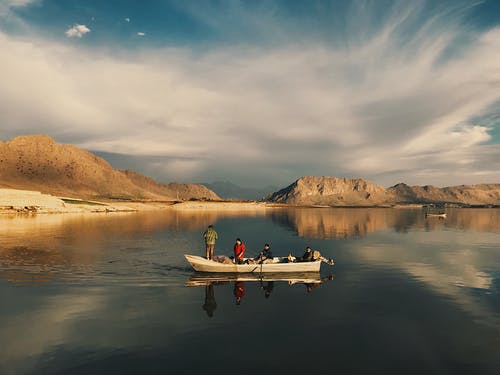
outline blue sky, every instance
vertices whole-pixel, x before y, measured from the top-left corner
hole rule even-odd
[[[303,175],[331,175],[367,178],[386,186],[401,182],[443,185],[500,181],[500,1],[198,1],[0,0],[0,100],[0,140],[24,134],[47,133],[60,142],[72,143],[106,156],[117,167],[135,169],[163,181],[199,181],[228,180],[244,186],[284,185]]]

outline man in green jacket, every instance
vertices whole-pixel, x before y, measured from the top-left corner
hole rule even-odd
[[[206,248],[206,258],[210,260],[213,260],[214,255],[215,243],[218,238],[217,232],[213,229],[213,225],[209,225],[203,236],[205,240]]]

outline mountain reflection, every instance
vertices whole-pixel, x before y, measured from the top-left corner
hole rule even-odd
[[[117,245],[130,246],[129,243],[137,239],[137,249],[131,248],[119,249],[123,252],[138,250],[149,244],[144,240],[166,232],[198,232],[220,219],[255,216],[257,212],[247,212],[231,211],[227,212],[207,211],[182,211],[168,210],[132,213],[90,214],[18,215],[0,215],[0,277],[15,282],[34,282],[51,280],[56,274],[61,278],[64,273],[68,278],[77,275],[88,275],[95,270],[95,265],[100,263],[100,270],[107,273],[114,272],[121,266],[119,262],[126,254],[111,253],[110,248],[116,249]]]
[[[364,237],[376,231],[392,228],[398,232],[406,232],[412,228],[423,229],[430,231],[442,228],[453,228],[467,230],[494,232],[500,231],[500,209],[447,209],[447,218],[426,217],[423,209],[364,208],[333,208],[329,209],[307,208],[290,208],[285,210],[276,210],[267,212],[265,216],[273,221],[290,228],[300,237],[324,239],[330,239],[356,237]]]
[[[0,277],[10,281],[47,281],[57,277],[109,277],[146,273],[158,264],[181,269],[186,266],[180,252],[201,252],[203,247],[201,234],[208,224],[215,223],[222,239],[234,238],[234,231],[245,227],[248,236],[256,235],[273,240],[278,246],[285,238],[274,237],[273,232],[266,233],[268,224],[285,226],[301,237],[316,239],[327,239],[363,237],[375,232],[391,229],[399,233],[416,231],[433,232],[443,232],[447,229],[473,233],[500,232],[500,209],[446,209],[447,218],[425,217],[424,209],[360,208],[273,208],[260,211],[215,211],[193,210],[179,211],[168,209],[160,211],[133,213],[37,215],[30,216],[18,215],[11,216],[5,215],[0,216]],[[167,268],[159,268],[147,276],[160,278]],[[252,227],[253,223],[268,223],[264,226]],[[245,225],[240,227],[232,225],[244,221]],[[221,243],[217,251],[227,245]]]

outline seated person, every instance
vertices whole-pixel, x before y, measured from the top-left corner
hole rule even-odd
[[[234,247],[234,260],[236,264],[240,264],[244,263],[244,253],[246,249],[246,248],[241,239],[237,238]]]
[[[271,261],[272,261],[273,257],[272,253],[270,249],[270,245],[266,243],[263,249],[254,260],[259,264],[262,263],[267,263]]]
[[[310,247],[306,247],[305,253],[301,256],[303,257],[297,257],[296,261],[299,262],[308,262],[313,261],[313,253],[311,248]]]

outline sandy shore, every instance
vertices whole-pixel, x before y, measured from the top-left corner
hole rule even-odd
[[[34,191],[11,189],[0,189],[0,214],[25,213],[74,213],[97,212],[129,212],[151,210],[155,210],[167,207],[167,204],[160,204],[136,202],[103,202],[82,200],[73,198],[58,197]]]
[[[178,203],[170,207],[176,210],[215,210],[220,211],[243,210],[263,210],[274,207],[276,205],[273,205],[261,202],[217,202],[211,201],[207,202],[203,201],[185,201],[187,202]]]
[[[82,213],[91,212],[95,213],[112,212],[127,212],[148,211],[165,210],[188,211],[248,211],[261,212],[265,210],[292,206],[281,204],[259,202],[225,201],[186,201],[182,202],[166,201],[161,202],[153,201],[110,201],[103,200],[98,201],[86,200],[70,197],[58,197],[35,191],[12,189],[6,189],[0,188],[0,214],[31,213]],[[422,205],[412,204],[414,205],[396,205],[391,208],[421,208]]]
[[[81,213],[92,212],[96,213],[109,212],[128,212],[162,210],[196,210],[219,211],[235,211],[239,210],[252,211],[259,211],[274,207],[275,205],[258,202],[204,202],[198,201],[174,202],[153,202],[143,201],[139,202],[129,201],[98,201],[84,200],[71,197],[58,197],[34,191],[11,189],[0,189],[0,214],[33,213]]]

